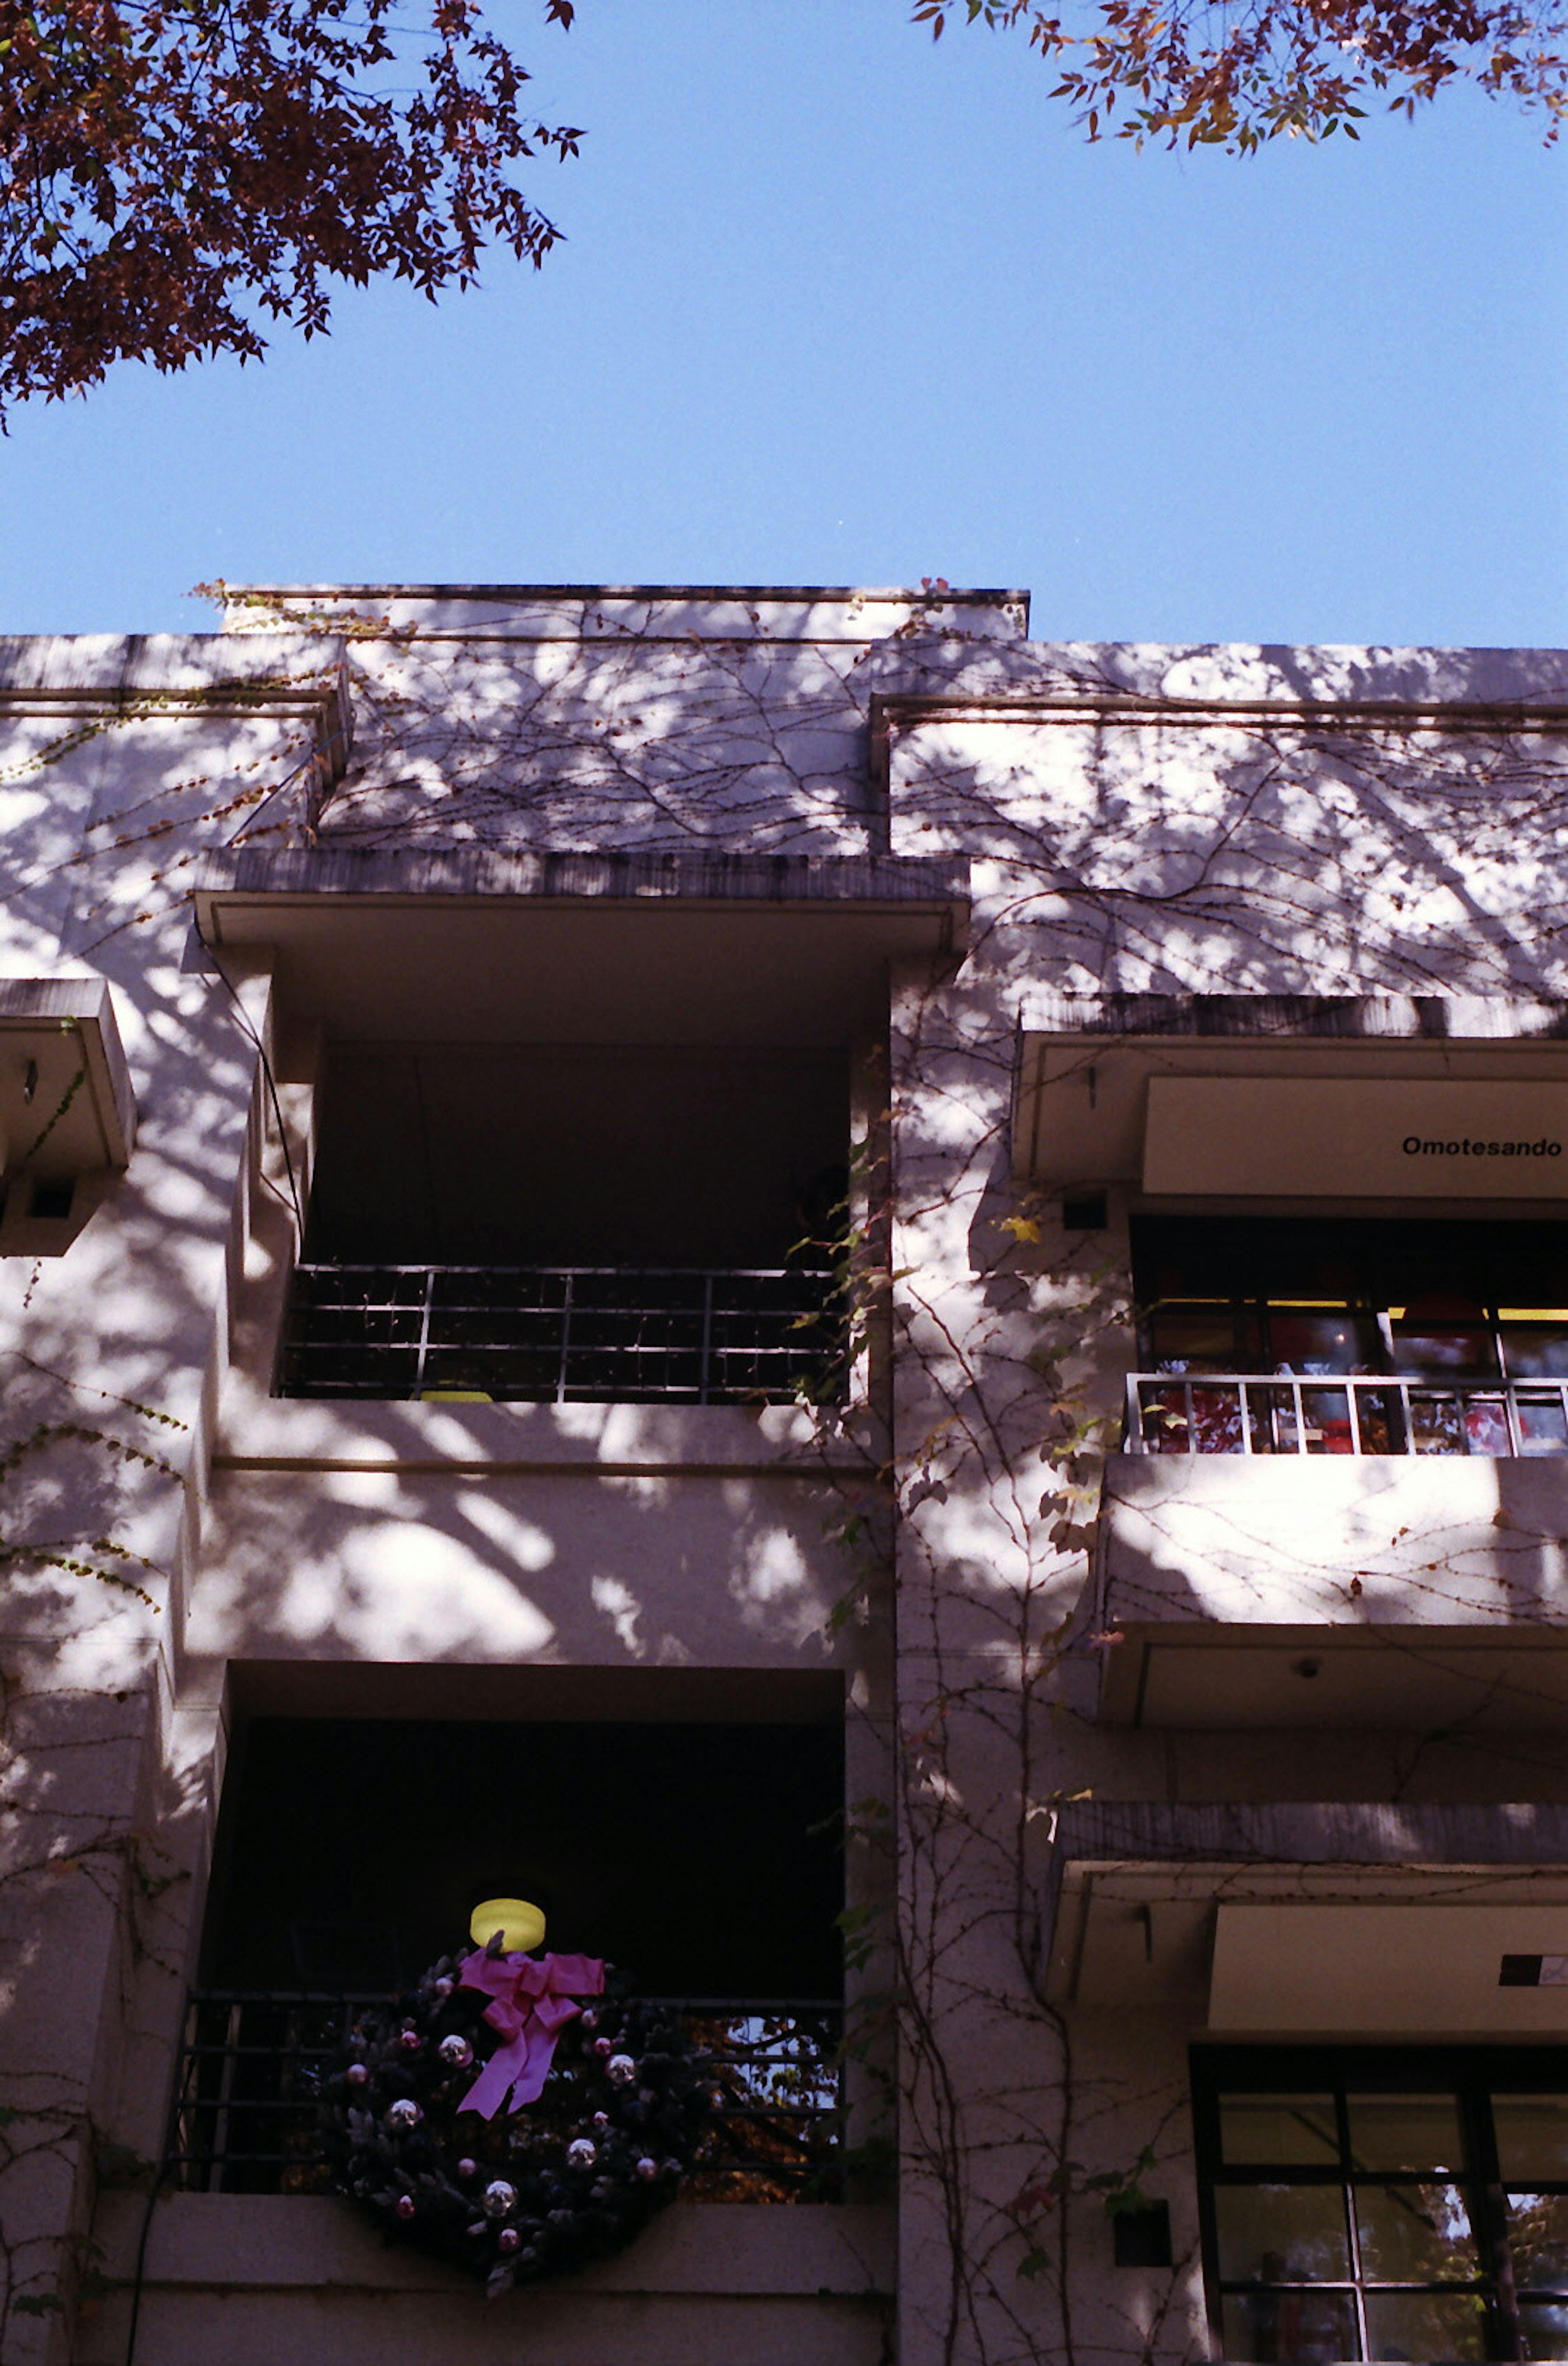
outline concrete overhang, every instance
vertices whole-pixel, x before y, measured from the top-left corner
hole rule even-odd
[[[1427,1136],[1442,1125],[1450,1100],[1458,1131],[1506,1132],[1511,1094],[1537,1140],[1550,1121],[1568,1137],[1568,1004],[1463,997],[1070,995],[1036,987],[1021,1002],[1012,1137],[1014,1175],[1052,1188],[1128,1182],[1164,1203],[1189,1204],[1206,1196],[1311,1200],[1329,1192],[1340,1207],[1387,1205],[1389,1194],[1527,1202],[1568,1195],[1568,1153],[1540,1160],[1403,1158],[1396,1154],[1407,1123]],[[1369,1167],[1360,1110],[1386,1104],[1394,1119],[1393,1164],[1386,1175]],[[1286,1172],[1226,1177],[1226,1146],[1247,1165],[1284,1158]],[[1286,1139],[1293,1123],[1303,1139],[1296,1172],[1291,1169]],[[1249,1101],[1227,1116],[1225,1098],[1250,1089]],[[1201,1174],[1184,1174],[1193,1143]],[[1400,1092],[1411,1096],[1409,1120],[1401,1113]],[[1261,1106],[1271,1092],[1280,1108]]]
[[[1213,2034],[1535,2036],[1568,2034],[1568,1988],[1556,1984],[1549,1960],[1568,1948],[1568,1809],[1529,1803],[1446,1808],[1337,1803],[1196,1807],[1090,1801],[1060,1809],[1043,1883],[1049,2000],[1083,2010],[1185,2007],[1193,2026]],[[1538,1959],[1538,1979],[1502,1980],[1503,1955]]]
[[[334,1035],[363,1040],[643,1043],[840,1045],[885,1025],[887,963],[911,955],[951,963],[962,957],[969,915],[968,862],[943,858],[530,853],[476,850],[245,850],[209,858],[194,894],[198,930],[211,952],[270,950],[280,998],[292,1016],[319,1020]]]
[[[1128,1630],[1112,1652],[1100,1713],[1108,1721],[1190,1730],[1388,1729],[1405,1732],[1542,1733],[1568,1730],[1568,1638],[1560,1633],[1508,1637],[1488,1628],[1446,1628],[1433,1636],[1386,1628],[1328,1632],[1304,1626],[1258,1626],[1218,1629]]]
[[[130,1076],[107,983],[94,978],[35,979],[0,978],[0,1172],[8,1183],[22,1175],[43,1178],[75,1177],[97,1169],[123,1169],[129,1162],[135,1134],[136,1112]]]
[[[1210,1729],[1374,1726],[1416,1731],[1459,1723],[1483,1729],[1562,1729],[1568,1715],[1568,1458],[1115,1456],[1107,1459],[1098,1538],[1100,1627],[1122,1639],[1105,1649],[1100,1714],[1111,1722]]]

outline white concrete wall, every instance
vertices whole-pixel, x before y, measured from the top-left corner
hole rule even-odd
[[[371,595],[247,606],[224,642],[15,647],[0,656],[8,733],[1,795],[9,974],[108,977],[133,1065],[143,1128],[129,1178],[62,1259],[0,1272],[18,1380],[12,1438],[42,1418],[106,1431],[153,1458],[128,1463],[96,1438],[62,1436],[6,1475],[0,1535],[94,1546],[150,1598],[49,1563],[8,1568],[1,1618],[13,1805],[0,1898],[10,1946],[0,2017],[12,2159],[0,2169],[0,2229],[25,2296],[76,2292],[80,2238],[100,2241],[114,2291],[96,2313],[11,2316],[6,2366],[107,2366],[122,2337],[135,2203],[112,2192],[93,2223],[95,2136],[154,2150],[222,1767],[225,1673],[232,1665],[842,1668],[854,1680],[858,1797],[887,1786],[876,1752],[896,1743],[904,1910],[879,1959],[907,1991],[899,2295],[903,2364],[1186,2358],[1201,2342],[1182,2054],[1202,1999],[1176,1994],[1132,2017],[1050,2001],[1042,1904],[1053,1804],[1087,1789],[1106,1799],[1559,1798],[1566,1782],[1550,1737],[1356,1720],[1296,1731],[1127,1728],[1100,1717],[1108,1620],[1206,1634],[1249,1606],[1282,1632],[1426,1626],[1429,1552],[1442,1628],[1558,1628],[1559,1485],[1549,1466],[1269,1470],[1163,1459],[1117,1473],[1104,1603],[1092,1582],[1100,1448],[1128,1358],[1124,1233],[1073,1240],[1014,1183],[1009,1129],[1019,1015],[1032,989],[1562,997],[1564,754],[1549,707],[1568,687],[1562,654],[1035,648],[998,603],[446,600]],[[254,1044],[188,934],[184,896],[205,845],[290,842],[312,818],[337,842],[966,852],[976,860],[973,948],[957,978],[912,968],[896,982],[891,1257],[899,1538],[896,1730],[885,1665],[896,1616],[864,1560],[824,1533],[883,1457],[875,1429],[826,1444],[791,1414],[276,1403],[263,1391],[293,1227]],[[450,2338],[505,2347],[509,2320],[388,2263],[330,2203],[269,2202],[243,2236],[226,2196],[155,2208],[147,2360],[424,2354]],[[885,2225],[866,2221],[863,2282],[805,2211],[734,2238],[681,2213],[590,2292],[528,2298],[545,2355],[858,2357],[881,2340]],[[1113,2271],[1099,2200],[1029,2201],[1062,2158],[1088,2176],[1128,2166],[1148,2144],[1178,2226],[1177,2270]],[[291,1051],[286,1099],[301,1166],[310,1125],[309,1065]],[[339,659],[351,667],[355,748],[332,739]],[[235,979],[264,1041],[270,1015],[265,975]],[[832,1606],[865,1580],[869,1608],[836,1628]],[[1310,1520],[1324,1559],[1304,1568],[1295,1538]]]

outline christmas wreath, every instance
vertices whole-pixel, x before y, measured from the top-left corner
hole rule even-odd
[[[474,1953],[441,1958],[392,2007],[360,2017],[324,2078],[324,2146],[341,2188],[370,2209],[391,2236],[430,2248],[483,2279],[487,2293],[573,2270],[621,2248],[673,2194],[693,2157],[711,2104],[700,2057],[688,2045],[675,2008],[630,1997],[605,1966],[584,1956],[532,1955],[544,1936],[544,1917],[519,1900],[490,1900],[474,1913]]]

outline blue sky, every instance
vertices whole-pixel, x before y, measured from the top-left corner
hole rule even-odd
[[[974,30],[931,44],[893,0],[585,0],[569,35],[513,6],[541,114],[587,128],[581,161],[540,166],[525,186],[569,237],[539,275],[496,257],[479,290],[431,306],[403,288],[344,292],[330,340],[280,339],[263,366],[212,363],[169,379],[126,366],[84,401],[22,409],[0,449],[0,631],[205,630],[210,612],[181,596],[199,580],[916,582],[1029,586],[1037,637],[1568,644],[1568,152],[1545,150],[1531,120],[1465,93],[1411,126],[1380,115],[1357,145],[1279,142],[1254,161],[1087,147],[1021,44]]]

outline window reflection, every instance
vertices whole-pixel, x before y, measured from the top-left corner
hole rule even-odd
[[[1522,2291],[1568,2286],[1568,2196],[1516,2191],[1507,2196],[1509,2249],[1516,2285]]]
[[[1316,2165],[1337,2162],[1339,2150],[1335,2101],[1332,2094],[1274,2095],[1227,2095],[1220,2104],[1222,2154],[1227,2164]]]
[[[1258,2362],[1258,2366],[1333,2366],[1333,2361],[1357,2360],[1361,2355],[1357,2338],[1354,2303],[1350,2294],[1312,2290],[1276,2290],[1262,2286],[1255,2293],[1229,2295],[1224,2303],[1222,2315],[1225,2359]]]
[[[1215,2196],[1216,2237],[1221,2277],[1224,2281],[1298,2282],[1343,2281],[1350,2271],[1343,2196],[1337,2185],[1249,2185],[1222,2189]]]
[[[1391,2282],[1429,2282],[1474,2278],[1478,2265],[1468,2210],[1457,2186],[1450,2184],[1393,2184],[1358,2187],[1355,2199],[1361,2270],[1364,2277]]]
[[[1280,2084],[1254,2089],[1225,2083],[1198,2053],[1200,2154],[1204,2172],[1205,2246],[1225,2359],[1258,2365],[1349,2366],[1349,2361],[1479,2361],[1488,2359],[1568,2359],[1568,2088],[1496,2088],[1500,2062],[1515,2076],[1524,2065],[1496,2049],[1425,2049],[1405,2058],[1427,2075],[1400,2093],[1374,2048],[1265,2050],[1288,2074]],[[1247,2059],[1247,2049],[1215,2050],[1213,2065]],[[1453,2085],[1443,2085],[1440,2070],[1451,2062]]]
[[[1510,2184],[1568,2182],[1568,2093],[1527,2095],[1497,2094],[1493,2099],[1493,2115],[1500,2170],[1505,2181]]]
[[[1464,2162],[1456,2097],[1450,2096],[1353,2094],[1348,2100],[1350,2156],[1357,2169],[1385,2172],[1460,2171]]]

